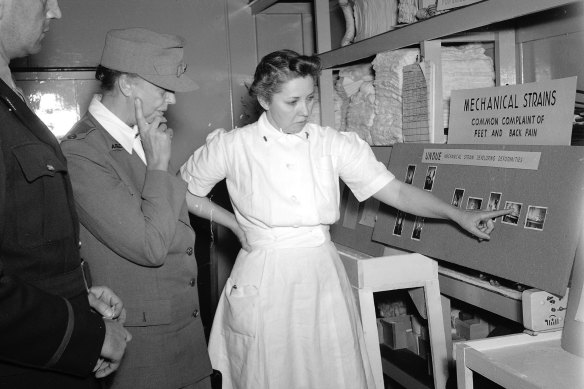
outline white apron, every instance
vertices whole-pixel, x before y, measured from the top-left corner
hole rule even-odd
[[[344,268],[329,235],[328,226],[314,227],[258,229],[248,233],[248,241],[254,249],[250,252],[241,251],[223,291],[216,313],[210,339],[209,350],[213,367],[223,373],[223,389],[254,389],[364,389],[374,386],[360,324],[358,309]]]

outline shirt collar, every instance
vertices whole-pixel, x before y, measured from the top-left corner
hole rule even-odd
[[[291,138],[291,137],[298,138],[304,140],[308,140],[309,136],[309,125],[307,124],[300,132],[293,134],[287,134],[280,130],[274,127],[270,122],[267,117],[267,113],[264,111],[258,120],[260,131],[260,136],[267,142],[269,139],[274,140],[278,140],[284,137]]]
[[[10,69],[7,64],[4,64],[0,59],[0,78],[10,87],[14,89],[15,86],[14,79],[11,73]]]
[[[126,124],[101,103],[102,94],[95,94],[90,103],[88,110],[93,116],[116,141],[131,155],[133,151],[133,144],[135,139],[138,135],[138,131],[136,126],[130,127]]]

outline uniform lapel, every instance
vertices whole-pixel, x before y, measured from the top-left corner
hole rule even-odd
[[[97,120],[88,112],[87,117],[91,123],[102,135],[105,141],[104,146],[108,150],[106,153],[109,157],[113,167],[121,179],[134,191],[139,194],[144,184],[146,171],[146,166],[136,153],[129,154],[118,141],[113,138]]]
[[[140,191],[144,184],[146,172],[146,166],[137,154],[134,151],[131,155],[122,148],[120,149],[111,149],[110,156],[114,159],[134,185],[136,189]]]

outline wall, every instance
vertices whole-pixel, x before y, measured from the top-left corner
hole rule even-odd
[[[248,95],[248,87],[252,81],[256,65],[263,56],[275,50],[286,48],[310,55],[314,53],[314,33],[312,11],[312,5],[308,3],[277,3],[257,15],[252,15],[250,8],[242,4],[242,0],[228,0],[229,30],[229,50],[232,80],[233,126],[240,127],[255,121],[260,113],[256,102]]]
[[[228,128],[239,127],[254,121],[257,117],[255,104],[248,96],[247,89],[258,61],[264,54],[279,48],[291,48],[311,55],[314,51],[314,42],[310,4],[276,4],[262,14],[253,16],[246,0],[123,0],[104,0],[96,1],[58,0],[64,17],[51,23],[51,30],[44,40],[42,53],[27,58],[13,61],[12,66],[18,68],[80,68],[95,67],[99,62],[106,32],[114,28],[145,27],[164,33],[175,33],[186,38],[185,59],[189,67],[186,73],[199,84],[200,89],[195,92],[177,95],[177,104],[168,110],[169,126],[175,130],[173,162],[177,167],[198,147],[203,144],[208,133],[217,128]],[[81,96],[83,102],[89,99]]]
[[[16,61],[11,65],[18,66],[61,68],[66,67],[95,67],[99,62],[106,32],[112,28],[146,27],[164,33],[175,33],[186,38],[185,60],[188,64],[187,74],[199,84],[200,89],[194,92],[177,95],[177,104],[169,109],[169,126],[175,130],[173,162],[176,167],[183,162],[194,149],[204,143],[206,135],[213,129],[220,127],[230,128],[232,121],[227,26],[226,1],[210,0],[104,0],[96,1],[58,0],[64,17],[51,23],[51,30],[45,39],[42,52],[23,61]]]
[[[577,89],[584,90],[584,37],[584,3],[576,3],[567,6],[536,14],[522,19],[517,28],[516,37],[519,56],[518,60],[523,70],[518,74],[519,82],[532,82],[549,79],[554,79],[578,75]]]

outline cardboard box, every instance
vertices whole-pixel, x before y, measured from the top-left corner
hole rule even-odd
[[[410,315],[404,315],[393,317],[380,319],[383,329],[383,343],[393,349],[402,349],[408,347],[407,336],[408,332],[412,333],[411,320]]]
[[[459,336],[465,339],[469,340],[482,339],[487,337],[489,333],[489,328],[488,324],[476,318],[475,319],[465,320],[456,319],[455,323],[456,327],[456,331]]]

